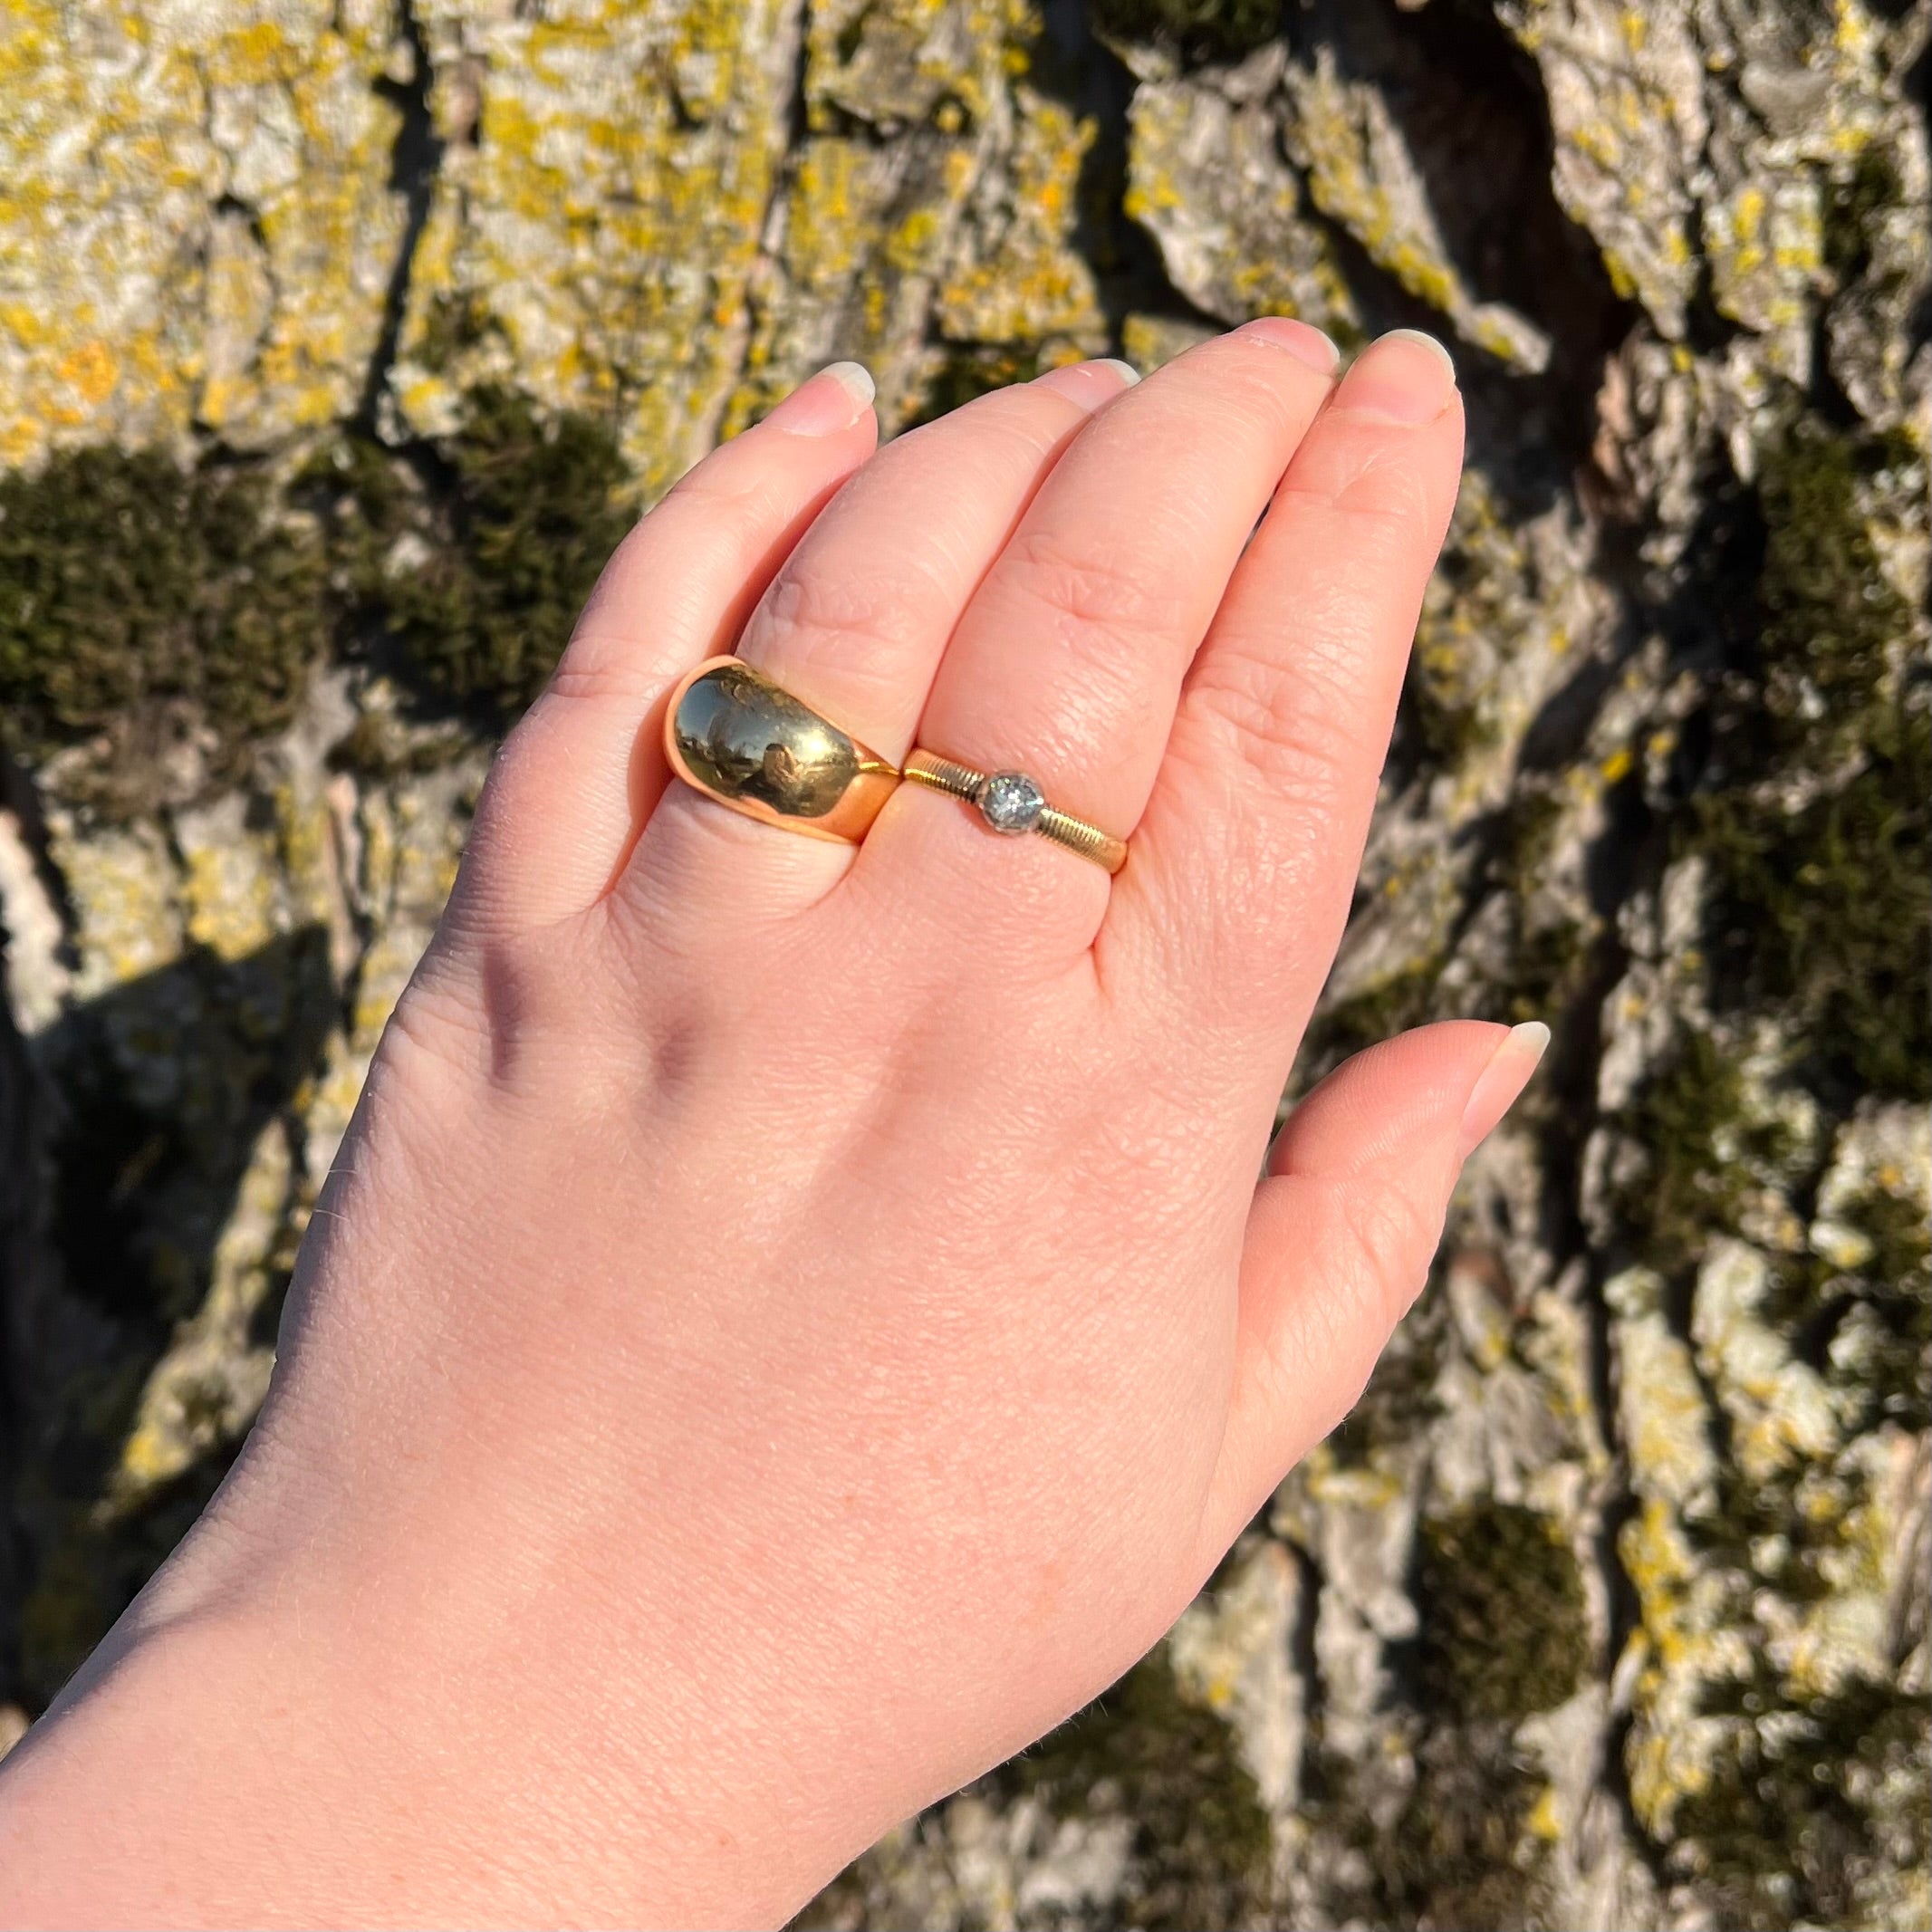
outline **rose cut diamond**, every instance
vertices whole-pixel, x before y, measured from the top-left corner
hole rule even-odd
[[[1023,773],[1003,772],[989,775],[981,786],[976,802],[988,825],[1001,833],[1018,835],[1033,830],[1044,807],[1045,800],[1038,786]]]

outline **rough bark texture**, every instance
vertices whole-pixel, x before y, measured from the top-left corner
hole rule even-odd
[[[1901,1926],[1927,1920],[1928,1042],[1926,5],[1840,0],[1107,0],[1036,14],[1022,0],[255,0],[247,7],[14,0],[0,30],[0,690],[8,758],[0,845],[10,1019],[0,1040],[1,1496],[0,1744],[43,1703],[194,1515],[261,1399],[289,1260],[385,1017],[438,912],[492,741],[543,674],[597,562],[635,506],[822,360],[865,358],[894,427],[1053,361],[1117,347],[1145,367],[1251,313],[1299,312],[1352,343],[1394,322],[1436,327],[1456,345],[1471,412],[1471,472],[1428,606],[1353,924],[1296,1085],[1382,1032],[1437,1014],[1550,1020],[1548,1077],[1470,1169],[1437,1274],[1355,1417],[1292,1478],[1161,1650],[1075,1724],[876,1849],[807,1915],[823,1926]]]

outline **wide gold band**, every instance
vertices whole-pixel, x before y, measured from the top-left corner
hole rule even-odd
[[[1127,842],[1045,803],[1034,783],[1021,773],[989,774],[918,747],[908,755],[903,777],[975,804],[995,831],[1009,833],[1035,832],[1116,874],[1124,863],[1128,853]]]
[[[672,693],[666,715],[666,752],[672,769],[686,783],[734,811],[790,831],[853,844],[862,840],[900,777],[897,767],[735,656],[708,659],[686,676]]]

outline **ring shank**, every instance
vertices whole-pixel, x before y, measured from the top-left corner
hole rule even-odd
[[[1043,809],[1034,830],[1041,835],[1099,864],[1110,874],[1117,873],[1126,861],[1127,842],[1051,805]]]
[[[1084,821],[1048,804],[1042,809],[1033,829],[1036,833],[1097,864],[1110,874],[1119,872],[1127,857],[1127,843]],[[902,769],[904,778],[976,805],[988,774],[957,761],[917,747],[910,752]]]
[[[916,747],[908,755],[902,771],[904,776],[970,803],[976,803],[985,774],[968,766]]]

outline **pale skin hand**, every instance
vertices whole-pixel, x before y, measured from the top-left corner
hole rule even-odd
[[[390,1026],[296,1274],[270,1402],[217,1503],[0,1777],[0,1915],[12,1922],[777,1923],[884,1829],[1024,1745],[1101,1689],[1156,1641],[1289,1467],[1345,1413],[1426,1272],[1461,1161],[1527,1081],[1536,1041],[1475,1022],[1425,1028],[1350,1062],[1300,1107],[1269,1154],[1275,1105],[1346,914],[1418,604],[1457,485],[1462,412],[1445,359],[1412,338],[1376,344],[1337,386],[1313,331],[1270,321],[1207,343],[1131,389],[1117,367],[1091,364],[987,397],[877,453],[872,412],[831,372],[697,467],[619,551],[545,692],[497,760],[448,916]],[[1039,839],[999,839],[957,800],[902,786],[857,852],[742,820],[666,777],[661,701],[682,670],[736,641],[740,653],[890,757],[915,742],[986,767],[1024,766],[1058,804],[1134,838],[1118,879]]]

